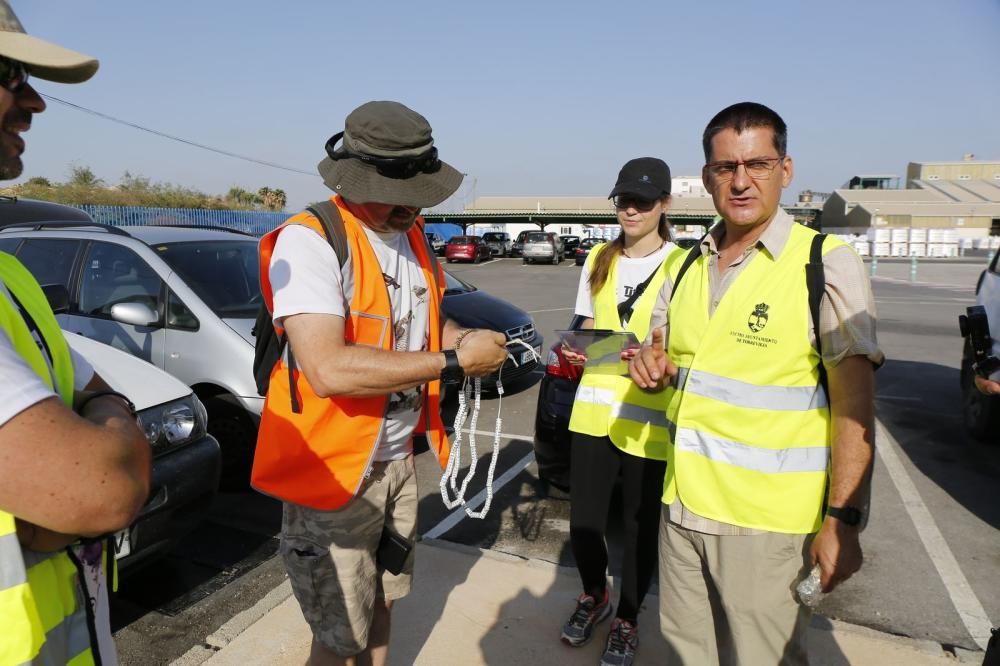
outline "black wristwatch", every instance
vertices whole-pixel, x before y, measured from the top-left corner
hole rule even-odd
[[[847,506],[841,507],[828,506],[826,510],[826,514],[835,518],[846,525],[854,527],[858,526],[862,521],[863,516],[862,511],[854,507]]]
[[[460,383],[464,378],[464,371],[459,362],[458,356],[456,351],[452,349],[442,350],[445,357],[446,364],[440,375],[441,382],[450,383]]]

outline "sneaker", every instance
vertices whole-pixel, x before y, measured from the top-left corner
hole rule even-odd
[[[573,647],[578,647],[584,645],[590,640],[594,626],[607,618],[610,614],[612,609],[606,588],[602,602],[598,604],[595,598],[584,593],[577,598],[576,609],[562,629],[561,640],[566,644]]]
[[[633,664],[638,644],[638,631],[636,626],[620,618],[616,618],[612,623],[605,650],[602,656],[600,666],[629,666]]]

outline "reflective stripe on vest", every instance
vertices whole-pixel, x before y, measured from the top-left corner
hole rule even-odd
[[[745,469],[771,474],[794,472],[826,472],[829,461],[830,448],[825,446],[813,447],[797,447],[781,449],[766,449],[716,437],[694,430],[685,428],[677,432],[676,439],[676,447],[678,451],[685,451],[697,454],[713,460]]]
[[[610,418],[630,420],[641,424],[648,424],[672,430],[673,426],[667,419],[665,413],[662,408],[649,408],[616,400],[616,392],[612,389],[606,389],[590,386],[581,385],[576,394],[575,401],[608,408],[610,414]]]
[[[569,426],[571,431],[598,437],[607,436],[618,448],[632,455],[659,460],[667,459],[666,443],[674,426],[666,417],[662,394],[646,392],[636,387],[622,367],[619,347],[588,359],[575,399]],[[641,342],[647,337],[653,309],[660,291],[668,275],[675,275],[686,252],[676,247],[665,259],[643,293],[636,301],[627,326],[623,329],[617,308],[618,260],[613,261],[604,284],[594,297],[594,328],[632,331]],[[588,255],[588,268],[592,270],[597,257],[609,247],[601,244],[594,247]],[[617,341],[610,341],[611,347],[618,345]]]
[[[663,501],[669,504],[679,495],[686,506],[696,514],[729,524],[777,532],[810,533],[819,529],[830,458],[830,420],[828,399],[818,380],[819,357],[810,341],[809,311],[805,272],[813,231],[794,223],[782,253],[775,259],[765,248],[758,251],[724,295],[714,313],[709,317],[709,260],[700,256],[680,285],[670,305],[669,356],[680,369],[676,388],[667,389],[667,418],[677,424],[676,441],[670,445]],[[843,244],[830,237],[823,247],[826,252]]]
[[[22,550],[17,539],[14,515],[0,511],[0,625],[3,637],[0,641],[0,664],[93,664],[90,637],[77,569],[65,552],[43,553]],[[71,405],[74,389],[72,360],[67,343],[40,287],[27,270],[10,255],[0,252],[0,281],[6,289],[0,291],[0,323],[15,350],[44,382],[54,390],[67,405]],[[51,357],[47,362],[20,310],[4,291],[14,297],[32,319]]]
[[[280,360],[273,371],[261,418],[251,480],[257,490],[286,501],[320,510],[336,510],[354,498],[369,468],[384,426],[388,395],[354,398],[336,396],[324,398],[317,395],[299,370],[294,370],[294,389],[302,412],[292,412],[287,366]],[[345,323],[345,342],[389,350],[395,345],[390,297],[378,260],[361,224],[340,197],[333,197],[344,223],[355,285]],[[428,250],[421,218],[406,234],[411,248],[421,268],[428,288],[428,351],[441,350],[441,301],[444,291],[443,270]],[[443,468],[449,457],[448,441],[440,415],[440,381],[430,381],[424,391],[423,410],[414,434],[425,433]],[[273,313],[273,292],[269,274],[270,261],[279,233],[290,224],[303,224],[325,237],[321,222],[308,213],[299,213],[261,239],[259,248],[261,289],[265,304]]]
[[[678,370],[677,384],[682,387],[685,393],[694,394],[718,400],[734,406],[777,411],[804,411],[828,407],[826,392],[819,385],[808,387],[764,386],[750,383],[702,371],[691,372],[686,367]]]

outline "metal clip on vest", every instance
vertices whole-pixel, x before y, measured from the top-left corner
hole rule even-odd
[[[477,424],[480,409],[482,378],[465,379],[459,393],[459,406],[454,423],[455,438],[452,445],[447,465],[439,483],[443,503],[449,510],[464,505],[466,514],[472,518],[483,519],[489,511],[493,496],[493,480],[499,454],[499,446],[502,427],[501,408],[504,391],[501,379],[502,366],[496,384],[498,396],[498,410],[493,437],[493,450],[487,474],[485,490],[486,496],[482,511],[473,512],[466,504],[466,493],[470,481],[475,474],[478,460],[476,441]],[[461,466],[461,448],[464,425],[469,414],[469,400],[473,400],[472,416],[469,431],[469,446],[470,460],[469,469],[460,486],[458,484],[458,473]],[[540,355],[529,345],[522,340],[508,341],[507,346],[519,345],[530,351],[535,360],[540,360]],[[519,364],[516,357],[509,352],[508,354],[516,368]],[[448,486],[455,495],[454,500],[449,497]]]

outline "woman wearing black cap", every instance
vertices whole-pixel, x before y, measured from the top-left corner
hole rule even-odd
[[[569,424],[572,434],[570,534],[573,551],[583,585],[576,608],[562,630],[561,641],[572,646],[584,645],[591,638],[594,626],[612,614],[607,585],[607,554],[605,532],[612,492],[620,474],[622,482],[624,549],[621,592],[601,664],[631,665],[638,642],[637,615],[657,564],[657,541],[663,478],[665,470],[667,430],[662,400],[635,387],[626,373],[610,372],[591,364],[584,371]],[[640,342],[648,337],[651,314],[671,267],[686,254],[671,242],[666,212],[670,204],[670,168],[660,159],[645,157],[626,162],[611,193],[621,231],[616,240],[593,247],[583,268],[575,312],[586,319],[582,327],[632,332]],[[562,352],[569,362],[582,365],[588,357],[564,344]]]

